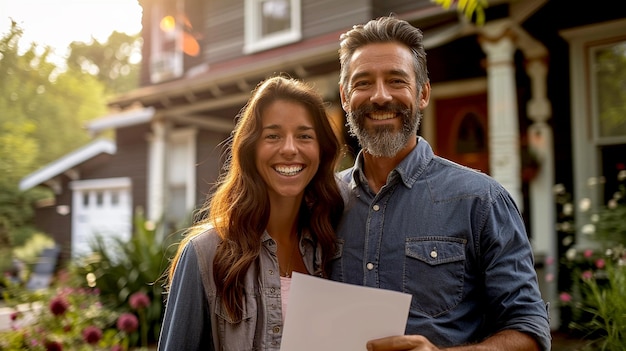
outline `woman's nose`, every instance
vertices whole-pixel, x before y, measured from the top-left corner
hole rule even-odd
[[[291,155],[296,153],[297,149],[294,137],[292,136],[287,136],[284,140],[284,141],[281,147],[281,152],[282,154]]]

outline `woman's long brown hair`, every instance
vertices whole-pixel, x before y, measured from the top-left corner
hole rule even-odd
[[[322,249],[322,265],[320,275],[325,276],[329,258],[335,251],[335,230],[341,217],[344,205],[335,175],[341,147],[328,119],[323,99],[313,88],[298,80],[283,76],[274,76],[260,83],[253,92],[252,97],[238,115],[236,126],[230,139],[230,153],[212,196],[210,196],[200,212],[204,217],[188,230],[178,249],[169,271],[169,280],[171,281],[182,249],[190,239],[206,230],[209,224],[215,228],[222,239],[214,260],[214,276],[217,292],[233,320],[241,320],[244,295],[243,279],[252,263],[259,255],[261,248],[261,237],[268,223],[270,208],[267,189],[258,172],[255,164],[256,144],[261,135],[262,113],[273,101],[280,100],[295,102],[304,106],[312,117],[320,151],[320,163],[318,171],[306,188],[300,210],[300,226],[308,227],[311,233]]]

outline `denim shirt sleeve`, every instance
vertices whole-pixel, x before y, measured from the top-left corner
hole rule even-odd
[[[494,332],[506,329],[510,329],[534,335],[543,350],[550,350],[551,338],[549,331],[549,322],[547,318],[547,306],[538,294],[538,284],[532,249],[519,211],[512,198],[503,188],[497,187],[492,202],[492,206],[488,206],[490,212],[486,214],[485,226],[480,239],[480,246],[482,266],[484,273],[485,294],[490,305],[488,319],[496,323]]]
[[[211,338],[210,318],[208,316],[208,303],[205,296],[197,259],[193,245],[187,245],[182,251],[171,285],[167,299],[165,313],[157,349],[161,351],[188,350],[213,350],[213,344]]]

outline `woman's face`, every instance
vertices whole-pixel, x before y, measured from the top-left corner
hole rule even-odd
[[[304,106],[296,102],[284,100],[276,100],[261,111],[262,119],[262,132],[256,146],[256,167],[263,180],[267,185],[270,198],[293,197],[300,197],[304,194],[304,190],[315,175],[319,167],[320,159],[320,148],[313,122],[313,118]]]

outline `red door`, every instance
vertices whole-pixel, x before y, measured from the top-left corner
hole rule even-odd
[[[453,161],[488,174],[489,168],[487,102],[487,94],[482,94],[435,100],[437,142],[435,149],[436,154]]]

